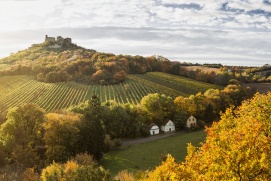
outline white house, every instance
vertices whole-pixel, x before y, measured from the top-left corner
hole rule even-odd
[[[186,126],[189,128],[192,126],[196,126],[197,124],[197,120],[194,116],[190,116],[187,120]]]
[[[175,131],[175,124],[170,120],[165,120],[162,126],[161,125],[161,129],[164,133],[168,132],[172,132]]]
[[[154,123],[150,124],[149,126],[150,130],[149,128],[150,134],[150,135],[154,135],[159,134],[159,127]]]

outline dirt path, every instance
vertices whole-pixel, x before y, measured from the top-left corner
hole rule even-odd
[[[125,139],[121,141],[123,141],[122,146],[128,146],[132,145],[137,144],[148,142],[161,139],[171,136],[182,133],[180,132],[175,132],[173,133],[162,133],[157,135],[153,135],[145,138],[131,139]]]

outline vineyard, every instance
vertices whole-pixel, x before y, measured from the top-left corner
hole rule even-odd
[[[160,72],[150,72],[145,74],[129,75],[130,79],[134,79],[133,80],[142,82],[154,88],[158,88],[158,93],[160,90],[160,92],[171,96],[174,97],[182,95],[183,96],[188,96],[192,94],[196,94],[199,92],[204,92],[209,89],[211,88],[216,89],[223,89],[223,87],[211,84],[201,82],[197,81],[187,78],[179,76],[164,73]]]
[[[67,108],[72,105],[76,105],[79,103],[90,99],[93,94],[98,95],[103,103],[108,100],[114,100],[119,103],[129,103],[135,105],[139,104],[142,98],[150,93],[156,93],[154,92],[163,93],[175,97],[180,95],[185,96],[189,96],[190,94],[194,94],[200,91],[204,91],[210,88],[219,88],[212,85],[197,82],[187,79],[162,73],[149,73],[142,75],[129,75],[128,79],[123,83],[115,85],[110,85],[106,86],[100,85],[86,85],[73,82],[64,83],[45,83],[36,81],[30,76],[4,76],[0,77],[0,102],[2,109],[7,109],[11,107],[18,106],[27,103],[34,103],[47,111],[57,110]]]

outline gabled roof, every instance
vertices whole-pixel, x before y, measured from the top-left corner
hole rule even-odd
[[[187,120],[191,118],[191,117],[196,119],[192,114],[190,117],[189,116]]]
[[[165,119],[162,124],[162,126],[165,126],[169,121],[174,122],[169,119]]]
[[[158,127],[155,123],[151,123],[149,126],[149,128],[153,128],[151,127],[156,126]]]

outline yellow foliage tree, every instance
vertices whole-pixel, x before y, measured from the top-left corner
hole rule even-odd
[[[186,158],[186,161],[180,164],[174,162],[173,158],[170,157],[153,171],[148,174],[150,180],[234,180],[271,180],[271,112],[271,92],[265,95],[257,94],[251,100],[243,102],[241,106],[235,109],[231,108],[226,111],[221,117],[220,122],[214,123],[211,128],[207,128],[207,137],[205,143],[199,148],[194,147],[191,145],[188,146],[188,154]]]
[[[185,172],[185,168],[183,164],[179,164],[175,162],[174,158],[170,155],[168,155],[166,161],[165,161],[153,171],[151,171],[149,172],[147,177],[141,180],[146,181],[176,181],[183,180],[188,177],[187,173]]]

